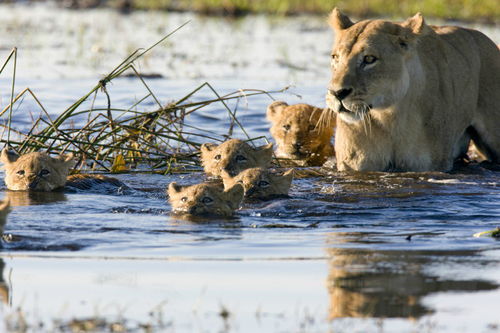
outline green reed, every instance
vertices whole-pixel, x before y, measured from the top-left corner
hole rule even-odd
[[[236,109],[229,108],[228,101],[260,95],[281,92],[287,89],[271,92],[256,89],[240,90],[224,95],[219,94],[207,81],[176,101],[163,105],[134,65],[138,59],[165,40],[187,23],[185,23],[146,49],[137,49],[102,79],[98,81],[94,87],[53,119],[32,90],[27,87],[14,97],[14,82],[9,105],[0,112],[0,119],[7,114],[9,120],[0,125],[8,132],[6,140],[2,134],[1,141],[20,154],[41,150],[51,153],[72,152],[78,157],[80,169],[110,172],[170,172],[199,169],[198,154],[200,143],[210,141],[221,142],[232,135],[233,127],[238,126],[250,142],[257,139],[250,137],[236,116]],[[227,112],[231,121],[227,135],[221,136],[191,125],[186,120],[187,116],[215,103],[220,104]],[[113,108],[108,84],[125,73],[131,73],[138,78],[137,83],[148,92],[126,108]],[[13,128],[11,122],[14,105],[19,108],[25,96],[31,96],[41,110],[41,114],[26,132]],[[195,102],[191,101],[200,91],[207,89],[212,94],[213,98]],[[12,58],[14,59],[13,82],[15,78],[15,62],[17,51],[14,49],[0,70],[2,72]],[[152,110],[141,110],[142,103],[152,99],[157,106]],[[82,118],[87,119],[86,123],[80,126],[75,124],[83,124]],[[101,106],[98,97],[105,101]]]

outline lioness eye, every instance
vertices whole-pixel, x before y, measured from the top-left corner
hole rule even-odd
[[[43,175],[47,175],[51,172],[50,171],[46,169],[42,169],[40,173],[40,175],[45,176]]]
[[[286,131],[290,130],[291,126],[287,124],[288,125],[283,125],[283,127]]]
[[[202,203],[207,204],[212,203],[213,201],[213,199],[209,197],[203,197],[201,201]]]
[[[187,202],[188,200],[188,198],[186,197],[182,197],[181,200],[181,202]]]
[[[247,158],[242,155],[237,155],[236,157],[236,161],[239,162],[243,162],[247,160]]]
[[[215,156],[214,159],[216,160],[220,160],[221,159],[221,155],[219,154]]]
[[[269,186],[270,184],[269,182],[262,180],[260,181],[259,181],[258,185],[259,187],[263,187],[264,188]]]
[[[17,171],[17,174],[20,175],[24,175],[25,173],[25,171],[24,170],[21,170]]]
[[[366,55],[365,57],[364,55],[363,62],[365,64],[372,64],[378,59],[374,56],[370,55]]]

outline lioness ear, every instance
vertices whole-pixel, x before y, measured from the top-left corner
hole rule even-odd
[[[287,102],[281,101],[276,101],[267,106],[267,117],[268,121],[273,122],[281,115],[281,113],[286,106],[288,106]]]
[[[269,143],[269,144],[256,148],[261,158],[267,162],[265,163],[270,163],[272,159],[273,151],[273,143]]]
[[[232,208],[233,209],[237,209],[243,199],[244,195],[244,189],[242,185],[238,183],[223,192],[226,194],[226,197]]]
[[[337,31],[346,29],[350,27],[354,24],[351,20],[338,9],[334,8],[330,14],[328,20],[329,25],[335,30]]]
[[[5,147],[2,151],[0,157],[0,161],[5,164],[7,164],[14,163],[19,157],[19,155],[18,155],[14,152],[9,151],[7,147]]]
[[[168,187],[168,192],[169,196],[172,196],[176,194],[177,193],[181,192],[182,188],[182,186],[177,184],[176,182],[171,182]]]
[[[403,21],[402,26],[410,30],[413,34],[420,35],[426,34],[429,30],[430,29],[425,22],[424,18],[420,12],[408,19],[404,22]]]

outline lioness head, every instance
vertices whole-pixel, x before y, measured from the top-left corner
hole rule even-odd
[[[238,209],[244,195],[244,190],[242,185],[238,184],[226,190],[219,184],[215,184],[205,183],[188,186],[182,186],[172,181],[168,187],[169,201],[172,206],[172,210],[177,213],[196,215],[206,215],[229,216],[233,215],[234,211]]]
[[[271,144],[256,148],[254,148],[242,140],[236,139],[232,139],[218,145],[206,143],[201,146],[201,159],[205,172],[214,176],[220,176],[222,169],[232,176],[236,175],[243,170],[255,167],[268,167],[271,162],[273,152]]]
[[[222,176],[225,188],[230,188],[236,184],[242,184],[245,191],[245,197],[260,199],[268,199],[279,196],[287,196],[290,188],[293,177],[293,169],[287,171],[281,175],[272,173],[267,170],[260,168],[252,168],[243,171],[233,178],[228,174],[223,171]]]
[[[67,176],[74,163],[73,160],[73,154],[61,155],[56,157],[52,157],[45,153],[41,152],[34,152],[19,156],[17,154],[10,152],[6,148],[1,152],[0,161],[5,165],[5,181],[6,185],[9,190],[50,191],[65,186]]]
[[[413,52],[419,36],[426,34],[431,30],[424,22],[423,16],[418,14],[402,23],[396,23],[380,20],[369,20],[353,23],[350,19],[335,8],[330,15],[329,22],[335,33],[335,40],[331,56],[331,64],[332,76],[326,97],[326,102],[330,109],[337,113],[342,120],[349,123],[355,123],[367,117],[369,113],[378,109],[384,109],[394,105],[408,92],[410,80],[410,74],[406,63]]]
[[[270,131],[278,146],[277,156],[297,160],[305,160],[307,165],[320,165],[324,163],[328,157],[333,156],[333,147],[331,143],[331,139],[334,131],[334,122],[329,121],[329,124],[325,124],[319,123],[324,110],[307,104],[300,104],[290,105],[281,101],[277,101],[270,104],[267,109],[267,118],[272,124]]]

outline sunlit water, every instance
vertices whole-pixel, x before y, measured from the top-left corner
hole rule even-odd
[[[213,219],[195,222],[171,216],[164,189],[172,181],[190,185],[204,180],[202,172],[169,176],[141,174],[117,176],[132,189],[113,192],[99,190],[35,194],[3,191],[13,206],[5,231],[10,237],[2,243],[3,282],[0,287],[5,303],[3,311],[7,323],[15,321],[18,307],[30,324],[42,321],[46,330],[75,318],[102,317],[110,321],[124,319],[130,329],[149,322],[157,331],[174,332],[327,332],[494,332],[499,330],[500,278],[500,243],[492,238],[474,238],[473,234],[500,226],[500,174],[473,166],[455,173],[380,173],[346,174],[325,171],[323,176],[294,180],[289,199],[244,204],[233,219]],[[136,47],[147,46],[189,18],[193,22],[141,64],[145,72],[162,74],[164,78],[147,82],[163,103],[181,98],[207,80],[221,94],[247,88],[277,90],[295,82],[291,92],[272,95],[277,99],[323,105],[324,86],[328,79],[328,52],[331,34],[319,18],[270,19],[252,17],[238,21],[200,18],[190,15],[139,13],[127,17],[108,11],[56,12],[46,7],[0,7],[0,11],[9,21],[0,28],[1,58],[14,46],[19,46],[17,89],[31,87],[51,115],[56,115],[93,87],[100,78]],[[237,116],[251,136],[269,136],[264,110],[271,99],[265,95],[239,100]],[[118,79],[109,87],[114,107],[127,107],[144,95],[144,88],[136,79]],[[193,115],[190,122],[223,136],[231,122],[222,106],[216,105]],[[28,97],[14,113],[14,123],[21,128],[28,128],[41,111]],[[9,98],[10,73],[0,76],[2,109]],[[208,89],[193,98],[202,100],[214,96]],[[483,27],[498,42],[498,28]]]

